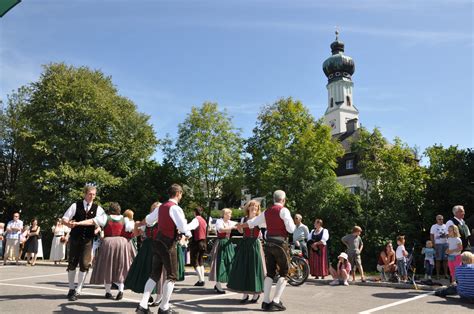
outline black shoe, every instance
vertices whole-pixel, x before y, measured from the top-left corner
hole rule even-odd
[[[227,291],[221,290],[219,290],[216,285],[214,288],[214,291],[215,289],[216,293],[221,294],[225,294],[226,292]]]
[[[123,292],[118,291],[120,292],[116,295],[115,300],[121,300],[123,297]]]
[[[152,296],[150,296],[148,300],[148,304],[150,304],[154,303],[154,300]]]
[[[199,281],[195,283],[194,286],[204,286],[205,285],[204,281]]]
[[[112,283],[111,289],[114,290],[118,290],[118,285],[114,283]]]
[[[68,293],[67,297],[69,301],[75,301],[79,298],[77,298],[77,293],[75,289],[70,289]]]
[[[112,294],[107,292],[105,295],[105,298],[108,299],[112,299],[113,298]]]
[[[273,307],[277,308],[278,311],[285,311],[286,309],[286,307],[282,304],[281,300],[279,303],[272,302]]]
[[[262,302],[261,309],[264,311],[278,311],[278,309],[274,306],[274,302],[266,303],[267,302]]]
[[[170,306],[167,310],[163,310],[160,308],[159,307],[158,313],[169,314],[176,314],[180,313],[172,309],[171,308]]]
[[[156,307],[160,305],[162,300],[161,299],[158,301],[154,302],[150,304],[149,303],[149,307]]]
[[[148,309],[146,309],[140,306],[139,304],[135,311],[136,313],[140,313],[147,314],[152,312]]]
[[[249,301],[249,297],[247,294],[246,298],[240,300],[240,303],[243,304],[247,303]]]
[[[258,295],[256,299],[253,299],[253,298],[248,302],[251,303],[257,303],[260,297],[260,295]]]

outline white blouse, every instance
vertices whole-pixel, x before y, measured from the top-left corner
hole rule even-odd
[[[321,240],[321,243],[322,241],[323,245],[326,245],[326,243],[329,239],[329,234],[327,229],[323,228],[322,229],[320,232],[315,232],[315,229],[314,229],[309,233],[307,241],[311,240],[313,234],[319,235],[322,231],[323,233]]]

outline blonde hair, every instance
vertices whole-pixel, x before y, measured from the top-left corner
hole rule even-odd
[[[96,186],[90,185],[85,185],[83,189],[84,195],[86,195],[91,191],[93,190],[97,191],[97,190]]]
[[[155,202],[151,205],[150,209],[150,213],[154,211],[154,209],[160,206],[162,204],[159,202]]]
[[[228,213],[232,214],[232,210],[228,208],[223,208],[225,209],[222,209],[221,213],[221,217],[224,217],[225,214]]]
[[[133,220],[134,214],[134,212],[130,209],[128,209],[124,211],[123,216],[129,218],[127,219]]]
[[[361,227],[356,225],[356,226],[353,227],[352,232],[362,232],[362,228]]]
[[[461,258],[462,264],[466,265],[469,264],[473,264],[474,262],[474,255],[470,252],[466,251],[461,254]]]
[[[459,239],[460,235],[459,229],[456,225],[452,225],[448,227],[448,232],[450,228],[452,228],[454,237],[458,237]],[[449,238],[449,235],[448,236]]]
[[[245,214],[245,216],[249,216],[249,207],[253,204],[255,204],[257,206],[257,210],[256,214],[257,216],[260,215],[261,211],[261,207],[260,202],[259,202],[255,200],[250,200],[245,204],[243,209]]]

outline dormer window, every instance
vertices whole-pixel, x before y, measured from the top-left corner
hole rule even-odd
[[[346,170],[349,170],[354,169],[354,161],[353,159],[349,159],[347,160],[346,161]]]
[[[346,101],[348,106],[351,106],[351,100],[349,96],[346,96]]]

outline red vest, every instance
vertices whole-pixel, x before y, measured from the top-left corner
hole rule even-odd
[[[194,241],[198,241],[201,240],[206,239],[206,232],[207,224],[205,220],[205,219],[200,216],[196,216],[197,219],[199,223],[199,225],[196,229],[192,231]]]
[[[260,229],[259,227],[255,227],[252,229],[248,228],[244,228],[243,238],[258,238],[260,234]]]
[[[275,204],[269,208],[265,211],[265,219],[267,227],[267,231],[266,236],[277,236],[288,237],[288,233],[285,226],[284,221],[280,217],[280,211],[282,210],[283,206],[279,204]]]
[[[170,214],[170,208],[175,205],[177,204],[171,201],[168,201],[160,206],[159,208],[158,221],[157,226],[158,224],[158,232],[162,233],[165,236],[172,239],[175,239],[177,234],[176,231],[176,226],[173,220],[171,219]]]
[[[154,225],[150,227],[148,225],[145,229],[145,232],[146,238],[155,239],[157,239],[156,238],[158,231],[157,224],[154,224]]]
[[[105,224],[104,231],[104,237],[109,237],[122,236],[122,235],[125,230],[125,226],[123,216],[120,220],[116,221],[114,220],[109,216],[108,215],[106,226]]]
[[[217,232],[217,238],[220,239],[230,238],[231,236],[231,234],[230,233],[222,232]]]

